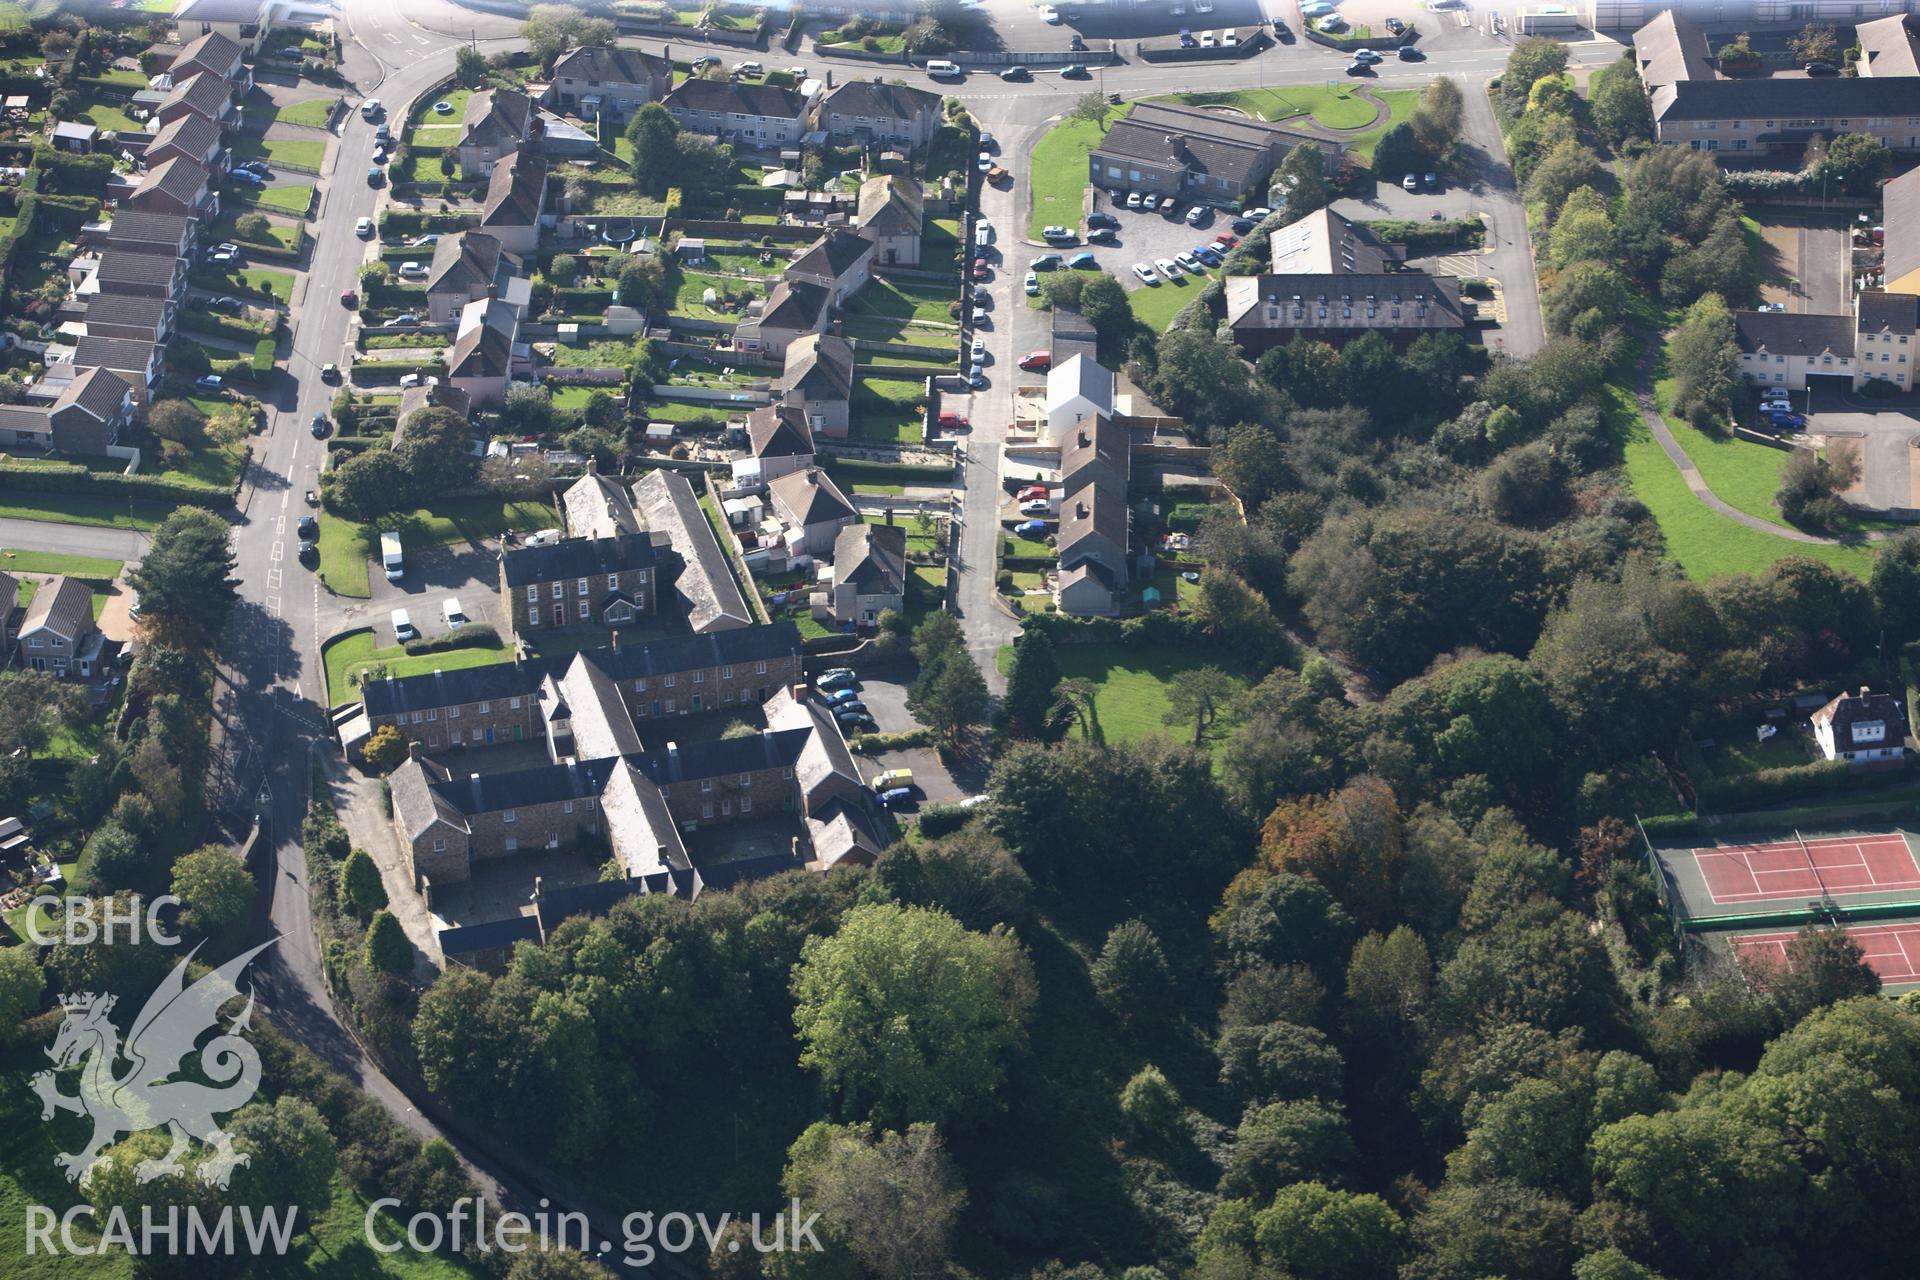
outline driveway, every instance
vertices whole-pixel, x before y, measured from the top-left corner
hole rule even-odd
[[[1883,407],[1879,404],[1816,389],[1810,396],[1806,434],[1824,438],[1829,456],[1856,460],[1860,474],[1845,496],[1856,505],[1882,510],[1920,508],[1920,470],[1913,465],[1916,442],[1920,442],[1920,406]]]
[[[1762,280],[1761,293],[1764,301],[1782,303],[1791,313],[1838,314],[1848,311],[1851,301],[1850,269],[1851,255],[1844,217],[1818,214],[1757,217],[1762,241],[1759,270]]]
[[[901,749],[860,755],[858,761],[863,779],[869,782],[883,770],[905,768],[914,771],[916,800],[903,811],[910,813],[924,803],[950,803],[969,794],[954,780],[936,748]],[[880,733],[904,733],[920,727],[906,707],[906,695],[912,679],[909,669],[863,673],[858,689],[860,697],[874,717]]]
[[[405,574],[400,582],[391,584],[377,566],[370,570],[371,596],[362,625],[370,621],[383,642],[390,640],[390,610],[406,607],[413,625],[427,638],[449,631],[442,613],[442,601],[457,596],[469,623],[492,625],[504,639],[508,633],[500,613],[497,553],[486,549],[442,547],[404,552]]]

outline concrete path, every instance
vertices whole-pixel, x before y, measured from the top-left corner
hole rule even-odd
[[[1689,490],[1709,509],[1743,526],[1792,542],[1814,545],[1847,545],[1860,541],[1880,541],[1892,536],[1888,530],[1874,530],[1853,538],[1842,539],[1822,536],[1776,524],[1733,507],[1712,492],[1690,457],[1666,425],[1654,398],[1652,377],[1655,349],[1650,342],[1643,352],[1636,371],[1634,395],[1643,421],[1669,458],[1679,470]]]

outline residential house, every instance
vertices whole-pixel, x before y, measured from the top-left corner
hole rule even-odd
[[[831,320],[831,290],[812,283],[783,280],[772,288],[757,314],[736,326],[732,340],[737,351],[771,360],[781,360],[792,343],[804,335],[822,332]]]
[[[455,148],[461,176],[467,180],[490,179],[496,163],[535,139],[537,132],[537,117],[531,100],[525,94],[506,89],[487,89],[474,92],[467,102]]]
[[[1383,243],[1363,224],[1347,219],[1328,207],[1271,232],[1269,239],[1273,275],[1315,276],[1332,275],[1380,275],[1395,269],[1405,258],[1404,248]]]
[[[540,732],[539,697],[543,675],[534,663],[517,661],[367,681],[359,689],[371,729],[392,726],[407,740],[428,750],[521,741]]]
[[[1884,238],[1883,253],[1884,287],[1887,292],[1897,294],[1920,294],[1920,167],[1887,181],[1882,188]]]
[[[548,161],[525,147],[495,162],[480,219],[480,230],[494,238],[504,252],[521,255],[532,252],[538,246],[549,171]]]
[[[820,567],[820,589],[810,599],[812,615],[838,625],[874,626],[883,611],[904,611],[906,584],[906,529],[895,525],[850,524],[836,534],[832,565]]]
[[[99,239],[112,248],[137,253],[155,254],[175,258],[186,258],[191,255],[197,222],[189,217],[122,209],[114,213],[110,222],[98,225]],[[93,227],[83,229],[83,242],[89,242]]]
[[[240,43],[218,31],[209,31],[188,42],[166,66],[156,68],[166,72],[176,84],[203,74],[231,84],[244,93],[252,87],[252,75],[244,59],[244,49]]]
[[[565,538],[538,547],[522,546],[508,549],[500,556],[501,603],[515,634],[580,625],[618,626],[655,616],[658,554],[654,537],[644,532],[608,538]]]
[[[918,267],[921,261],[924,214],[924,190],[918,181],[908,175],[881,175],[866,180],[860,186],[855,227],[859,234],[875,245],[875,264],[883,266]]]
[[[693,78],[683,82],[664,97],[663,104],[683,130],[711,135],[741,145],[759,148],[796,147],[806,131],[807,99],[794,90],[772,85]]]
[[[784,365],[782,401],[802,413],[813,436],[844,439],[849,433],[854,360],[853,346],[847,339],[834,335],[809,333],[794,339],[787,349]]]
[[[172,13],[177,32],[182,39],[191,40],[194,36],[217,33],[258,53],[266,35],[279,23],[320,17],[317,7],[286,0],[183,0]]]
[[[648,527],[656,536],[664,535],[680,565],[671,583],[686,612],[687,623],[695,635],[750,627],[755,619],[741,593],[727,559],[688,479],[676,471],[660,468],[647,473],[633,485],[633,498]]]
[[[132,389],[136,402],[145,403],[165,370],[165,349],[152,342],[88,334],[78,339],[75,345],[74,364],[76,369],[103,368],[115,374]]]
[[[102,294],[130,294],[135,296],[178,301],[184,293],[187,270],[185,261],[154,254],[125,251],[110,245],[101,255],[92,274],[92,292]]]
[[[1907,68],[1915,64],[1907,18],[1899,14],[1857,27],[1862,50],[1858,76],[1726,76],[1716,68],[1706,34],[1668,9],[1662,11],[1634,33],[1635,61],[1650,100],[1657,142],[1717,156],[1752,158],[1781,152],[1797,159],[1811,140],[1851,133],[1869,134],[1896,152],[1920,151],[1920,75]]]
[[[779,732],[804,731],[808,734],[793,765],[808,835],[808,868],[821,871],[841,865],[872,865],[886,844],[873,824],[872,797],[835,721],[819,703],[797,697],[791,686],[778,691],[765,705],[768,728]]]
[[[827,232],[787,267],[783,277],[789,282],[813,284],[828,290],[834,306],[843,306],[869,283],[875,248],[874,242],[852,232],[836,229]]]
[[[92,678],[100,663],[102,638],[94,623],[91,590],[78,579],[57,575],[41,583],[25,613],[16,636],[16,654],[23,669],[50,672],[59,677]]]
[[[1115,379],[1113,374],[1094,360],[1083,355],[1076,355],[1052,366],[1047,374],[1046,407],[1047,423],[1042,443],[1048,446],[1059,446],[1075,428],[1098,417],[1111,417],[1114,412]]]
[[[757,477],[768,481],[812,465],[815,454],[814,440],[805,413],[795,406],[784,403],[777,403],[753,411],[748,418],[748,433],[751,458],[757,466]]]
[[[218,215],[218,194],[211,189],[209,169],[195,162],[182,158],[171,158],[147,170],[124,199],[121,207],[129,210],[210,221]]]
[[[162,101],[154,114],[162,127],[185,115],[196,115],[217,126],[225,126],[233,120],[233,104],[230,85],[224,78],[202,73],[184,81],[176,80],[174,87]]]
[[[103,368],[84,369],[65,384],[51,404],[18,403],[0,406],[0,442],[14,449],[32,448],[78,455],[103,455],[108,446],[117,443],[121,431],[131,423],[136,409],[132,388],[121,377]]]
[[[1863,372],[1854,362],[1857,331],[1855,316],[1738,311],[1734,313],[1736,343],[1740,351],[1740,372],[1750,382],[1796,390],[1806,389],[1809,375],[1845,378],[1849,387],[1856,385]],[[1888,370],[1875,369],[1875,376],[1892,377],[1900,387],[1912,386],[1906,354],[1900,354],[1901,364],[1891,363],[1894,352],[1888,351]]]
[[[1108,189],[1131,190],[1222,206],[1238,201],[1264,202],[1271,172],[1285,155],[1302,144],[1322,151],[1331,170],[1344,149],[1344,145],[1268,123],[1198,109],[1151,102],[1137,102],[1127,117],[1115,123],[1089,154],[1089,178],[1094,185]]]
[[[668,59],[635,48],[591,46],[572,49],[557,59],[549,79],[553,104],[560,110],[590,119],[604,113],[619,117],[629,115],[643,105],[663,99],[672,86],[672,67]]]
[[[1077,492],[1089,484],[1099,483],[1124,496],[1130,477],[1130,435],[1126,428],[1102,413],[1068,430],[1060,444],[1060,488],[1064,494]]]
[[[88,335],[160,344],[164,344],[174,332],[177,306],[172,299],[144,297],[127,294],[95,294],[87,300],[83,322]]]
[[[1061,504],[1056,546],[1061,575],[1056,597],[1062,611],[1079,614],[1107,614],[1116,611],[1115,597],[1128,578],[1128,544],[1129,516],[1124,489],[1096,479],[1066,492]]]
[[[393,442],[396,448],[404,437],[409,422],[415,414],[429,407],[445,408],[464,418],[471,418],[471,401],[464,391],[439,378],[430,377],[418,385],[401,390]]]
[[[1377,332],[1399,349],[1426,333],[1460,332],[1468,326],[1457,279],[1418,272],[1394,272],[1374,275],[1349,273],[1230,276],[1225,281],[1226,320],[1243,351],[1252,357],[1299,336],[1339,346],[1364,332]]]
[[[642,643],[623,642],[616,630],[611,647],[582,651],[578,659],[593,664],[612,682],[633,718],[642,723],[714,712],[730,713],[764,704],[781,690],[804,681],[804,652],[797,628],[789,621],[767,625],[715,630],[702,634],[659,637]]]
[[[645,528],[628,490],[618,478],[599,473],[597,460],[589,458],[586,472],[562,492],[560,506],[565,536],[577,538],[609,538],[640,533]]]
[[[188,113],[179,116],[161,128],[148,144],[142,159],[149,168],[173,158],[189,160],[210,172],[216,171],[223,147],[220,127],[195,114]]]
[[[815,109],[815,128],[826,132],[835,145],[918,151],[929,145],[942,120],[942,95],[877,78],[849,80],[824,96]]]
[[[477,231],[464,231],[442,237],[436,244],[426,280],[427,316],[432,323],[456,324],[469,304],[499,295],[503,266],[511,274],[511,260],[503,261],[501,242],[495,236]]]
[[[786,529],[786,540],[790,554],[825,559],[832,555],[839,531],[857,519],[855,508],[826,473],[818,468],[810,467],[773,478],[768,486],[774,512]]]
[[[1888,694],[1874,694],[1865,686],[1855,694],[1843,693],[1812,713],[1811,720],[1815,741],[1825,759],[1846,761],[1853,764],[1866,764],[1904,759],[1907,728],[1905,711],[1901,699]]]
[[[456,336],[447,356],[448,378],[452,386],[465,393],[474,407],[503,404],[512,372],[519,317],[518,308],[496,299],[483,299],[468,304],[460,313]]]

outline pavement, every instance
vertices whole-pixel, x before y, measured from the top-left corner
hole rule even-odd
[[[100,557],[130,561],[143,559],[149,543],[148,535],[137,530],[49,523],[10,517],[0,518],[0,546],[15,549]]]

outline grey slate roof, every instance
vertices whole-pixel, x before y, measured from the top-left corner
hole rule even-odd
[[[1885,279],[1892,282],[1920,268],[1920,169],[1913,169],[1887,182],[1882,189],[1883,206]]]
[[[563,491],[561,501],[567,534],[574,537],[607,537],[641,532],[642,527],[631,496],[618,478],[602,475],[591,464],[589,470]]]
[[[103,289],[111,284],[154,285],[167,286],[174,280],[179,260],[165,255],[132,252],[109,246],[102,254],[96,277]]]
[[[1277,126],[1190,108],[1138,102],[1129,117],[1115,123],[1093,152],[1224,178],[1239,185],[1254,180],[1270,168],[1278,156],[1302,144],[1313,145],[1330,158],[1342,150],[1340,143]]]
[[[501,258],[501,243],[495,236],[470,230],[441,238],[436,244],[425,287],[429,293],[451,290],[465,294],[483,291],[494,282]]]
[[[94,629],[91,606],[91,590],[76,578],[56,576],[41,585],[28,608],[18,634],[24,636],[44,630],[73,642]]]
[[[658,557],[649,534],[640,533],[613,538],[567,538],[538,547],[518,547],[507,550],[502,557],[507,585],[511,587],[655,567]]]
[[[1682,81],[1713,78],[1716,73],[1707,39],[1699,29],[1681,20],[1670,10],[1663,10],[1633,34],[1635,61],[1643,82],[1651,89],[1675,84]]]
[[[1861,74],[1875,78],[1907,76],[1920,76],[1920,49],[1917,45],[1913,19],[1908,14],[1895,14],[1888,17],[1861,23],[1856,27],[1856,38],[1862,49]]]
[[[1100,483],[1117,489],[1124,495],[1129,476],[1131,442],[1129,432],[1106,415],[1097,414],[1070,427],[1062,433],[1060,471],[1063,488],[1072,491],[1087,483]]]
[[[536,223],[540,215],[548,171],[548,161],[522,148],[496,162],[490,178],[481,218],[483,226],[530,226]]]
[[[824,471],[815,466],[774,478],[769,484],[770,493],[800,525],[811,525],[854,516],[854,508]]]
[[[85,320],[87,324],[134,326],[158,330],[163,323],[169,303],[168,299],[129,294],[101,294],[92,295],[86,303]]]
[[[178,67],[191,63],[199,64],[224,76],[230,74],[241,61],[243,52],[241,46],[219,32],[209,32],[186,44],[172,65]]]
[[[795,339],[786,351],[783,374],[784,395],[811,401],[850,400],[852,392],[854,356],[849,340],[833,335],[810,333]]]
[[[1366,227],[1335,214],[1331,209],[1320,210],[1272,232],[1269,239],[1273,274],[1382,274],[1389,264],[1401,261],[1405,254],[1384,244]]]
[[[367,682],[361,686],[362,698],[369,716],[397,715],[413,711],[531,696],[539,691],[541,671],[531,663],[509,662]]]
[[[1920,77],[1831,77],[1730,79],[1682,82],[1654,98],[1654,113],[1660,121],[1740,119],[1758,122],[1775,121],[1779,126],[1777,133],[1761,132],[1760,139],[1790,134],[1789,122],[1802,118],[1827,119],[1920,115]],[[1824,124],[1807,132],[1832,133],[1832,129]]]
[[[230,103],[230,88],[228,82],[211,74],[202,73],[177,84],[161,105],[163,111],[181,103],[210,120],[220,119]]]
[[[1236,331],[1322,329],[1399,332],[1462,329],[1466,323],[1457,280],[1416,271],[1380,274],[1276,275],[1227,277],[1225,290],[1226,320]],[[1278,317],[1269,315],[1268,300],[1278,300]]]
[[[1881,292],[1861,293],[1858,298],[1858,331],[1863,334],[1878,335],[1886,333],[1912,335],[1920,330],[1920,298],[1910,294],[1897,294]]]
[[[161,192],[190,207],[195,203],[206,188],[211,176],[207,168],[195,161],[182,157],[172,157],[146,172],[130,198],[137,200],[151,192]]]
[[[924,112],[938,112],[942,96],[928,91],[875,79],[850,79],[828,94],[823,103],[824,110],[844,116],[864,116],[883,119],[911,121]]]
[[[554,64],[552,78],[566,77],[609,83],[648,85],[657,77],[670,77],[671,69],[666,60],[640,49],[628,47],[588,46],[570,50]]]
[[[799,118],[805,108],[806,100],[795,91],[777,86],[695,78],[687,80],[667,94],[662,103],[669,108],[791,120]]]
[[[174,255],[185,237],[193,219],[180,215],[122,209],[114,213],[109,225],[108,246],[135,252],[163,252]]]
[[[804,275],[836,280],[863,259],[871,256],[874,247],[871,241],[852,232],[837,229],[828,231],[787,268],[788,275]]]
[[[794,656],[802,646],[797,628],[790,622],[783,622],[700,634],[666,636],[640,643],[626,643],[582,652],[582,656],[619,682],[643,678],[651,680],[672,673],[715,667],[738,666]]]
[[[922,234],[924,223],[924,190],[910,175],[879,175],[862,183],[858,192],[857,221],[862,233],[876,237],[916,237]]]
[[[851,585],[862,595],[901,595],[905,589],[905,565],[906,531],[903,526],[855,524],[841,529],[836,536],[834,552],[834,580],[836,585]]]
[[[1736,341],[1743,352],[1765,352],[1780,355],[1818,356],[1828,353],[1838,356],[1853,356],[1855,347],[1855,322],[1852,316],[1744,311],[1735,311]]]
[[[1812,713],[1810,718],[1815,725],[1831,725],[1836,749],[1841,752],[1878,749],[1899,745],[1905,737],[1906,717],[1901,700],[1887,694],[1875,694],[1864,688],[1857,693],[1843,693]],[[1856,726],[1863,726],[1866,731],[1856,736]]]
[[[210,121],[198,115],[188,114],[179,117],[161,128],[148,145],[147,154],[151,155],[155,149],[165,145],[175,145],[188,155],[198,159],[217,149],[220,142],[220,129]]]
[[[76,407],[103,422],[112,420],[120,411],[130,387],[129,383],[110,368],[96,366],[85,371],[69,382],[52,406],[53,414]]]
[[[488,89],[473,93],[466,104],[458,146],[503,147],[527,141],[533,116],[532,101],[524,94],[512,90]]]
[[[699,505],[689,480],[677,472],[663,468],[648,473],[633,485],[633,496],[650,529],[667,535],[671,547],[679,554],[683,565],[674,580],[675,591],[686,603],[689,626],[697,633],[752,626],[754,618],[742,596],[713,529]]]
[[[118,371],[138,372],[143,378],[154,362],[155,346],[152,342],[87,335],[78,339],[75,345],[74,363],[76,368],[96,366]]]
[[[757,322],[764,326],[802,331],[815,328],[831,294],[822,286],[807,282],[782,280],[770,291]]]
[[[753,411],[748,418],[748,428],[752,457],[759,458],[804,456],[809,458],[816,452],[811,430],[804,415],[793,406],[777,403]]]

